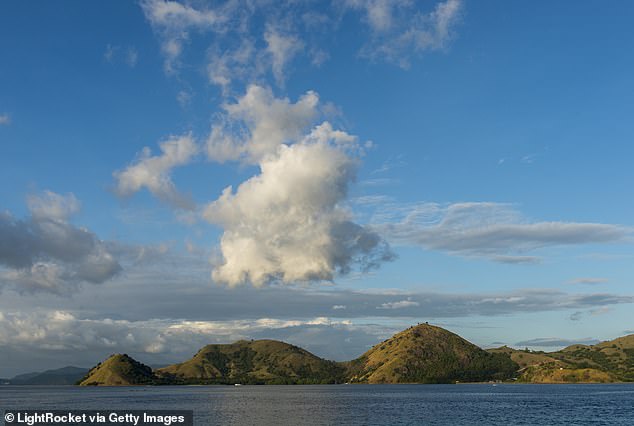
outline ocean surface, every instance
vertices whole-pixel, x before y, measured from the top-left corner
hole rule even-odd
[[[182,409],[193,410],[195,425],[564,425],[634,425],[634,384],[538,385],[503,384],[461,384],[457,385],[326,385],[304,386],[213,386],[84,388],[64,386],[0,386],[0,411],[7,409],[48,409],[116,410]]]

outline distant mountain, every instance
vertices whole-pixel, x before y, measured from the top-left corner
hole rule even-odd
[[[7,380],[11,385],[73,385],[88,372],[89,369],[70,366],[59,368],[60,369],[47,370],[43,372],[37,372],[22,374],[14,377],[14,378]],[[0,379],[0,383],[4,383],[4,379]]]
[[[503,353],[519,364],[521,368],[518,372],[518,381],[534,383],[596,383],[634,381],[634,335],[630,335],[593,345],[573,345],[558,351],[548,353],[513,349],[504,347],[488,350],[494,353]]]
[[[441,383],[501,380],[512,378],[519,367],[508,356],[487,352],[457,335],[439,327],[426,324],[420,324],[401,332],[374,347],[357,359],[347,363],[349,382],[372,383]]]
[[[82,379],[78,381],[78,385],[87,386],[95,385],[104,386],[117,386],[140,385],[162,384],[161,380],[157,379],[151,368],[137,361],[125,354],[114,354],[104,361],[91,369]]]
[[[191,360],[159,369],[155,373],[160,377],[173,383],[192,384],[231,384],[235,383],[252,384],[297,384],[340,383],[344,381],[344,368],[336,362],[324,360],[299,347],[282,342],[271,340],[241,341],[230,344],[205,345]]]

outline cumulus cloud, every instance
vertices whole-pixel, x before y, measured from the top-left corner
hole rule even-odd
[[[93,233],[85,229],[76,227],[68,222],[69,217],[79,209],[79,203],[73,194],[64,196],[46,190],[43,194],[28,197],[28,203],[32,216],[23,220],[14,218],[9,212],[0,213],[0,266],[0,286],[12,288],[20,292],[40,292],[63,293],[74,289],[83,282],[98,284],[111,278],[120,271],[121,267],[104,243]]]
[[[246,282],[262,285],[270,281],[290,282],[333,279],[336,273],[347,273],[355,263],[365,270],[391,258],[390,250],[377,234],[351,221],[351,213],[341,205],[346,198],[349,184],[354,178],[358,162],[353,153],[359,149],[356,137],[335,129],[327,121],[315,126],[306,134],[305,129],[317,114],[318,95],[310,91],[293,104],[288,99],[275,99],[270,90],[252,85],[237,103],[225,106],[230,124],[236,124],[244,130],[236,138],[228,125],[214,126],[208,144],[208,155],[214,160],[241,159],[259,165],[260,173],[240,185],[234,192],[232,187],[226,188],[220,197],[206,207],[203,217],[225,229],[220,244],[224,261],[213,269],[213,280],[235,285]]]
[[[496,203],[475,202],[444,205],[429,203],[405,206],[387,203],[380,207],[374,216],[375,229],[379,230],[393,242],[418,245],[427,249],[445,251],[456,255],[486,257],[494,261],[505,263],[535,263],[539,258],[528,256],[517,256],[516,254],[550,246],[602,243],[612,243],[624,240],[632,233],[631,229],[617,225],[593,223],[559,222],[530,222],[509,205]]]
[[[116,180],[115,192],[120,196],[125,197],[129,196],[144,188],[148,189],[153,195],[173,206],[182,209],[192,210],[195,206],[191,199],[177,190],[171,178],[172,169],[189,163],[198,152],[198,147],[190,133],[179,136],[173,136],[159,144],[162,155],[152,156],[149,148],[145,147],[135,162],[123,170],[114,172],[113,175]]]
[[[302,138],[304,131],[318,115],[319,96],[314,92],[310,91],[303,95],[297,102],[293,103],[287,98],[275,98],[270,88],[255,85],[251,85],[237,103],[223,105],[226,117],[223,123],[214,124],[207,142],[207,154],[210,159],[221,162],[232,160],[241,160],[250,164],[256,164],[268,155],[275,154],[281,144],[296,142]]]

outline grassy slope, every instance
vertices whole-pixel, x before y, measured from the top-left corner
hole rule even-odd
[[[375,346],[359,358],[347,363],[351,383],[352,382],[383,383],[444,383],[458,381],[481,381],[510,378],[519,367],[505,355],[488,353],[455,334],[436,326],[421,324],[410,328]]]
[[[158,369],[156,374],[161,377],[181,383],[333,383],[343,381],[343,368],[337,363],[324,360],[298,347],[282,342],[271,340],[258,340],[256,341],[240,341],[230,344],[221,344],[204,346],[192,359],[185,362]]]
[[[550,353],[523,351],[504,347],[491,350],[493,352],[505,353],[522,367],[520,371],[519,381],[537,383],[596,383],[627,381],[634,381],[634,335],[629,335],[595,345],[573,345],[559,351]]]
[[[151,368],[133,359],[125,354],[116,354],[111,356],[103,362],[92,368],[84,378],[80,380],[79,385],[84,386],[96,385],[103,386],[149,385],[159,383]]]

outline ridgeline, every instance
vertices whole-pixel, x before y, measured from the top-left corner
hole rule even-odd
[[[569,383],[634,381],[634,334],[592,346],[576,345],[551,353],[518,350],[507,347],[485,350],[442,328],[426,324],[421,324],[409,328],[376,345],[358,358],[347,362],[326,361],[299,347],[275,340],[244,340],[229,344],[206,345],[187,361],[154,370],[126,355],[116,354],[94,367],[78,384],[83,386],[156,385],[264,384],[407,383],[445,383],[499,381],[513,381],[529,383]]]

